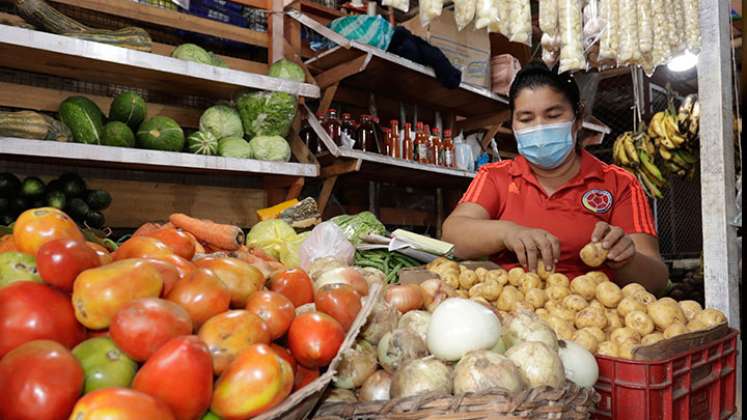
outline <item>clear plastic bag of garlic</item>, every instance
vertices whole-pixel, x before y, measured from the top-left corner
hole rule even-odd
[[[618,55],[618,65],[626,65],[639,64],[641,61],[641,54],[638,47],[638,25],[636,0],[619,0],[620,34],[620,45]]]
[[[600,36],[599,49],[599,59],[602,61],[616,61],[618,56],[620,34],[619,11],[619,0],[599,0],[599,12],[602,23],[602,31]]]
[[[584,52],[582,25],[582,15],[581,0],[559,0],[558,7],[558,13],[561,42],[561,46],[559,59],[560,63],[559,70],[560,73],[572,71],[582,70],[586,68],[586,63]]]
[[[587,70],[591,68],[598,68],[600,64],[599,55],[599,41],[603,27],[603,22],[600,15],[598,5],[598,0],[589,0],[583,10],[583,18],[584,22],[583,35],[584,50],[586,54]]]
[[[509,6],[510,7],[509,14],[509,22],[510,35],[509,40],[512,42],[522,43],[527,45],[531,45],[532,27],[532,21],[530,4],[530,0],[511,0]]]
[[[454,15],[458,30],[460,31],[467,27],[473,20],[475,16],[476,6],[476,0],[455,0],[454,3],[455,11]]]
[[[491,20],[487,27],[488,32],[500,33],[507,37],[510,37],[510,23],[509,19],[510,11],[510,4],[512,0],[493,0],[497,14],[497,19]]]
[[[383,0],[382,2],[382,6],[390,6],[403,12],[406,13],[409,11],[409,7],[410,5],[409,0]]]
[[[552,69],[558,62],[559,58],[560,46],[560,36],[557,34],[554,36],[544,33],[541,39],[542,53],[542,60],[548,68]]]
[[[666,8],[668,15],[668,26],[671,50],[673,55],[677,55],[684,51],[686,45],[685,36],[685,28],[684,24],[685,18],[683,0],[666,0]]]
[[[638,27],[638,44],[640,53],[644,55],[652,53],[653,47],[653,40],[652,15],[651,0],[636,0],[636,4]]]
[[[435,18],[441,15],[443,7],[443,0],[419,0],[419,15],[420,21],[422,26],[426,26]]]
[[[686,46],[689,52],[693,54],[698,54],[701,46],[701,36],[699,16],[700,0],[682,0],[683,4],[685,27],[685,36]]]
[[[539,26],[544,35],[548,35],[550,38],[558,34],[558,0],[539,0]]]
[[[475,29],[482,29],[488,27],[492,24],[497,24],[499,18],[498,3],[494,0],[477,0],[476,4],[475,21]]]
[[[671,47],[669,41],[669,37],[667,19],[667,14],[665,10],[665,6],[666,0],[651,0],[651,6],[653,13],[653,25],[654,37],[653,50],[649,60],[643,64],[644,70],[647,75],[651,76],[657,67],[666,63],[671,57]]]

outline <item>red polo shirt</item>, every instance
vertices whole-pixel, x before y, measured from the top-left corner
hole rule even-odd
[[[498,162],[482,166],[459,203],[475,203],[483,207],[493,219],[510,221],[523,226],[546,230],[560,240],[561,254],[556,270],[572,278],[592,270],[580,261],[579,250],[589,242],[596,223],[602,221],[623,228],[626,233],[643,233],[656,236],[652,214],[646,197],[636,178],[620,167],[603,163],[586,151],[582,151],[580,172],[550,197],[543,191],[525,158],[519,156],[512,160]],[[492,257],[495,262],[507,268],[519,265],[513,252],[505,251]]]

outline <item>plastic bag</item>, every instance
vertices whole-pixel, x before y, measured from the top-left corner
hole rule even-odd
[[[647,75],[651,75],[657,66],[665,64],[671,57],[671,50],[668,34],[667,14],[665,10],[665,0],[651,0],[651,6],[653,13],[653,19],[654,41],[651,62],[652,68],[645,71]]]
[[[638,30],[638,48],[641,54],[646,55],[651,53],[653,49],[653,36],[652,19],[651,0],[637,0],[636,3],[637,8]]]
[[[560,35],[551,36],[545,32],[541,37],[542,55],[542,60],[548,68],[552,69],[557,63],[559,59],[560,47]]]
[[[495,32],[500,33],[507,37],[510,37],[510,4],[511,0],[493,0],[497,11],[497,20],[491,22],[488,26],[488,32]]]
[[[701,36],[699,16],[700,0],[682,0],[683,2],[685,29],[685,36],[686,46],[689,52],[696,55],[699,53],[701,46]]]
[[[409,0],[383,0],[382,2],[382,6],[390,6],[403,12],[406,13],[409,11],[409,7],[410,5]]]
[[[603,22],[600,15],[598,6],[598,0],[589,0],[583,10],[583,19],[584,23],[583,30],[583,42],[587,63],[587,70],[591,68],[597,68],[600,66],[599,57],[599,41],[603,26]]]
[[[559,27],[561,40],[559,73],[570,71],[583,70],[586,66],[583,43],[581,0],[559,0],[558,9]]]
[[[558,32],[558,0],[539,0],[539,26],[541,31],[551,37],[555,36]]]
[[[532,26],[532,21],[530,4],[530,0],[510,0],[509,22],[510,36],[509,40],[512,42],[522,43],[531,46]]]
[[[618,64],[623,65],[638,64],[641,60],[641,56],[638,47],[638,25],[636,0],[619,0],[620,34],[620,45],[618,55]]]
[[[355,252],[355,247],[349,242],[340,228],[335,224],[328,221],[320,224],[314,228],[299,249],[299,255],[301,267],[308,271],[314,261],[321,258],[330,257],[348,265],[352,264]]]
[[[499,16],[498,5],[495,0],[476,0],[476,11],[475,28],[478,29],[489,27],[498,23],[500,18]]]
[[[419,5],[419,15],[420,21],[422,26],[427,26],[432,20],[432,19],[441,15],[443,7],[443,0],[420,0]]]
[[[476,0],[455,0],[454,3],[455,10],[454,12],[456,24],[459,31],[463,30],[469,23],[473,21],[475,15],[476,7]]]
[[[670,32],[670,44],[673,55],[677,55],[684,51],[686,45],[685,40],[685,34],[684,21],[685,21],[683,0],[668,0],[668,7],[667,9],[669,14]]]
[[[618,56],[620,34],[619,11],[619,4],[618,0],[600,0],[599,7],[600,16],[603,22],[603,29],[601,35],[599,47],[599,57],[601,61],[616,61]]]

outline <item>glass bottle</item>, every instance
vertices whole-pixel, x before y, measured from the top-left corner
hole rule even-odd
[[[384,145],[385,147],[384,154],[388,156],[392,156],[392,146],[393,146],[391,130],[390,128],[385,127],[383,130]]]
[[[304,119],[304,124],[299,132],[299,136],[304,144],[305,144],[312,154],[317,154],[321,152],[319,138],[309,124],[307,119]]]
[[[456,168],[455,146],[452,137],[452,133],[450,129],[446,129],[444,132],[444,137],[442,142],[443,158],[443,166],[450,168]]]
[[[355,125],[354,121],[353,121],[350,113],[342,113],[341,129],[340,127],[341,135],[347,136],[355,145],[357,139]]]
[[[325,130],[336,144],[340,147],[342,145],[341,136],[341,121],[337,118],[337,114],[335,109],[329,109],[325,118],[322,124]]]
[[[424,124],[422,122],[418,122],[416,126],[416,137],[415,141],[416,157],[416,161],[419,163],[425,164],[429,163],[429,156],[430,152],[429,147],[429,142],[428,138],[429,136],[426,131]]]
[[[357,133],[357,141],[356,146],[361,150],[368,152],[378,152],[378,148],[376,142],[375,130],[371,121],[370,115],[364,114],[361,118],[360,126]]]
[[[399,137],[398,120],[390,120],[390,130],[389,147],[389,151],[388,156],[395,158],[399,158],[401,157]]]
[[[432,151],[431,156],[431,163],[432,163],[438,166],[443,166],[443,149],[442,142],[440,136],[440,132],[438,128],[432,128],[431,147]]]
[[[377,153],[386,154],[386,143],[383,130],[381,126],[379,117],[374,115],[371,116],[371,121],[374,128],[374,131],[376,142]]]
[[[414,143],[411,137],[411,123],[405,123],[402,143],[402,147],[401,158],[406,160],[413,161],[414,159]]]

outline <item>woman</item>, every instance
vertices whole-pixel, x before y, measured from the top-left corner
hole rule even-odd
[[[512,126],[517,142],[520,156],[511,161],[503,161],[483,166],[462,198],[458,206],[443,224],[443,239],[454,244],[457,256],[465,260],[493,256],[494,261],[505,267],[520,265],[527,271],[535,271],[540,260],[547,269],[566,274],[571,278],[592,270],[581,261],[578,251],[589,242],[600,242],[609,252],[603,270],[620,285],[632,282],[640,283],[654,294],[666,286],[669,271],[660,256],[652,215],[645,196],[635,177],[619,167],[603,163],[582,148],[576,139],[582,124],[582,109],[578,87],[572,79],[555,73],[540,65],[530,65],[518,73],[511,87],[509,103],[512,114]]]

